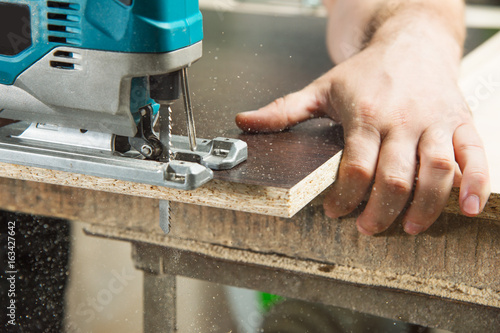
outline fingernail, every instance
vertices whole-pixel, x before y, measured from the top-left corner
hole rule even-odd
[[[476,195],[470,195],[464,200],[463,204],[463,208],[464,212],[470,215],[475,215],[479,214],[480,210],[480,201],[478,196]]]
[[[404,224],[404,228],[405,232],[411,235],[417,235],[426,229],[425,228],[425,227],[421,225],[415,224],[409,221],[406,221]]]
[[[252,115],[250,114],[255,113],[255,111],[243,111],[245,112],[240,112],[236,114],[236,118],[246,117],[248,115]]]
[[[246,111],[240,112],[236,115],[246,115],[255,113],[259,110],[250,110]]]

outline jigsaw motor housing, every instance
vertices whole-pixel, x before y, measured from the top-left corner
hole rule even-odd
[[[202,56],[202,19],[197,0],[0,0],[0,117],[10,119],[53,124],[131,137],[137,133],[137,111],[150,102],[149,90],[150,86],[149,76],[171,73],[187,67]]]

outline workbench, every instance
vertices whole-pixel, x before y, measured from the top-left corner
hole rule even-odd
[[[266,155],[271,164],[259,172],[247,166],[216,176],[215,184],[192,195],[206,198],[205,206],[185,194],[178,195],[181,202],[172,202],[172,231],[166,236],[159,227],[159,202],[155,195],[168,197],[171,193],[162,190],[142,187],[127,192],[126,184],[118,182],[96,183],[86,178],[86,186],[75,186],[83,177],[76,175],[64,178],[56,172],[50,182],[30,168],[16,169],[5,166],[3,176],[0,182],[0,208],[9,210],[86,222],[89,235],[132,242],[132,259],[136,267],[144,272],[144,332],[175,332],[176,276],[184,276],[337,306],[396,320],[459,332],[493,332],[500,327],[500,196],[494,193],[484,213],[479,218],[468,218],[458,214],[455,190],[445,212],[427,232],[416,237],[405,234],[399,221],[379,236],[369,237],[359,234],[354,224],[359,211],[338,220],[327,219],[322,210],[322,192],[329,184],[312,180],[314,193],[308,191],[307,173],[315,173],[321,166],[331,168],[341,147],[342,131],[328,119],[313,120],[285,133],[257,136],[243,135],[233,124],[236,112],[259,107],[286,93],[299,89],[331,67],[324,45],[325,19],[310,17],[274,17],[205,11],[206,33],[203,58],[191,70],[199,137],[211,138],[215,135],[240,138],[250,143],[250,159]],[[467,66],[468,78],[484,76],[483,61],[471,62]],[[500,89],[480,103],[490,109],[500,105]],[[280,162],[272,152],[287,150],[294,159]],[[234,185],[231,199],[222,198],[228,182]],[[461,84],[474,94],[475,80],[469,79]],[[499,173],[495,173],[493,190],[499,192]],[[250,196],[264,201],[237,202]],[[500,65],[497,61],[497,71],[487,70],[500,78]],[[311,163],[312,170],[303,171],[300,165]],[[484,137],[488,147],[499,144]],[[487,112],[478,106],[479,120]],[[331,184],[334,174],[324,170]],[[288,206],[273,205],[273,199]],[[301,191],[295,188],[296,182],[301,184]],[[304,201],[303,196],[317,198]],[[180,117],[174,123],[184,124]],[[275,188],[288,190],[276,193]],[[179,125],[176,130],[183,134]]]

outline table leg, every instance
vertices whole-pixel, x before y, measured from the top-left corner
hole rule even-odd
[[[159,273],[158,274],[144,271],[144,283],[143,287],[144,293],[143,299],[144,307],[144,332],[177,332],[176,311],[176,276]]]

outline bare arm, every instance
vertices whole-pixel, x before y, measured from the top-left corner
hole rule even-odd
[[[335,63],[339,63],[354,55],[367,46],[373,39],[392,38],[394,34],[398,32],[400,27],[406,27],[414,21],[433,19],[451,36],[456,40],[457,44],[461,48],[465,37],[464,14],[464,0],[394,0],[390,1],[382,0],[323,0],[329,14],[329,22],[327,30],[327,43],[330,54]]]
[[[410,205],[403,217],[403,225],[406,232],[416,234],[423,232],[437,219],[446,204],[454,182],[460,186],[460,206],[464,215],[475,216],[483,209],[490,193],[488,169],[483,145],[474,126],[469,109],[457,85],[458,73],[464,37],[463,2],[458,0],[325,0],[330,16],[327,41],[332,58],[338,65],[300,91],[281,98],[258,110],[238,115],[235,122],[245,131],[273,131],[282,130],[313,117],[327,115],[344,126],[345,146],[338,177],[324,202],[325,213],[334,219],[350,213],[369,195],[368,203],[357,221],[359,231],[369,236],[386,230],[404,210],[411,197]]]

